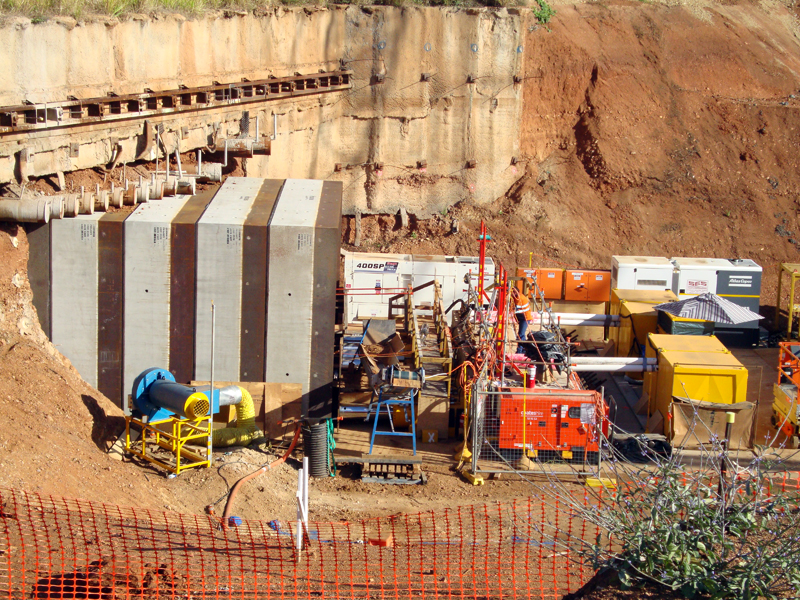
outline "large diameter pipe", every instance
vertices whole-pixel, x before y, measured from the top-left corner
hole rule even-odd
[[[622,364],[574,364],[569,367],[573,372],[614,372],[618,373],[641,372],[653,372],[658,370],[658,365],[650,364],[646,364],[640,365],[636,364],[632,365]]]
[[[181,416],[191,419],[198,419],[208,415],[210,406],[209,399],[204,393],[198,392],[193,388],[172,381],[162,380],[157,380],[148,388],[148,399],[151,404],[168,410]]]
[[[121,188],[116,188],[112,182],[112,187],[110,195],[110,205],[116,208],[121,208],[123,205],[123,200],[124,190]]]
[[[657,364],[658,360],[657,358],[628,357],[611,357],[589,356],[575,356],[570,359],[572,363],[579,364]]]
[[[619,321],[593,319],[591,320],[555,319],[551,322],[548,320],[545,321],[554,325],[567,326],[578,326],[601,327],[619,327],[620,325]]]
[[[89,192],[84,191],[80,195],[80,214],[93,214],[95,209],[95,203],[94,194]]]
[[[52,204],[50,200],[46,198],[38,198],[34,199],[6,199],[0,200],[0,220],[22,222],[31,222],[48,223],[51,217],[52,211]]]
[[[95,193],[95,197],[94,210],[101,212],[107,212],[109,205],[109,196],[108,191],[104,190],[100,190]]]
[[[563,320],[577,320],[586,321],[590,320],[609,321],[620,321],[620,315],[612,315],[589,313],[574,313],[552,312],[553,319],[561,318]]]
[[[63,196],[52,196],[48,198],[51,202],[51,210],[50,219],[60,219],[64,218],[65,212],[64,200]]]
[[[199,172],[198,171],[198,164],[189,164],[184,167],[184,173],[187,175],[191,175],[196,176],[199,182],[206,183],[219,183],[222,179],[222,163],[205,162],[201,164]]]
[[[64,196],[64,202],[65,216],[70,217],[77,217],[80,213],[80,200],[78,194],[68,194]]]

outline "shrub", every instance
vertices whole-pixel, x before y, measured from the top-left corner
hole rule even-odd
[[[536,0],[538,5],[538,9],[534,8],[532,12],[537,19],[540,24],[548,24],[556,12],[545,0]]]
[[[747,464],[732,457],[722,439],[710,434],[711,443],[701,445],[698,458],[688,458],[679,447],[667,458],[653,453],[649,446],[640,442],[640,452],[650,461],[640,465],[616,452],[597,476],[616,477],[617,483],[614,493],[594,493],[594,501],[587,506],[573,500],[566,487],[550,472],[551,484],[548,488],[563,501],[571,502],[572,515],[598,526],[602,533],[593,544],[572,540],[573,550],[591,561],[596,569],[615,572],[624,588],[655,581],[690,598],[774,599],[800,596],[800,491],[795,481],[789,486],[775,484],[783,480],[787,458],[764,447],[757,447],[753,457]],[[693,427],[704,427],[695,416]]]

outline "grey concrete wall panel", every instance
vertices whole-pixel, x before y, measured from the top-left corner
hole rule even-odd
[[[319,208],[315,225],[314,254],[314,280],[312,322],[312,345],[310,359],[310,387],[307,399],[307,408],[304,396],[303,414],[313,420],[333,417],[333,373],[335,330],[336,292],[338,276],[343,183],[339,182],[325,181],[322,188]]]
[[[28,277],[33,294],[33,303],[38,315],[41,328],[47,336],[51,338],[50,313],[50,301],[51,297],[50,282],[50,238],[51,232],[49,224],[36,224],[30,223],[25,226],[29,246]]]
[[[301,383],[305,409],[310,386],[310,359],[313,342],[311,327],[313,315],[314,277],[314,248],[315,226],[323,183],[319,180],[302,180],[286,179],[270,223],[269,238],[269,262],[267,308],[267,343],[265,371],[267,382]]]
[[[128,215],[126,212],[116,211],[104,215],[98,222],[98,349],[98,376],[97,389],[121,408],[123,405],[123,343],[124,331],[123,327],[124,285],[124,223]]]
[[[169,365],[170,339],[171,222],[187,202],[188,196],[177,196],[140,205],[125,221],[125,249],[124,356],[123,393],[127,396],[136,377],[144,370],[153,367],[165,368]]]
[[[51,222],[51,247],[52,251],[51,282],[52,297],[51,304],[51,340],[61,353],[69,359],[85,381],[92,386],[97,387],[98,342],[98,221],[106,213],[96,213],[68,219],[55,220]]]
[[[197,280],[195,377],[199,380],[208,380],[210,375],[211,325],[211,301],[216,305],[216,337],[215,380],[237,381],[240,373],[240,360],[243,226],[255,198],[264,182],[262,178],[229,177],[224,183],[198,222],[197,229]]]
[[[196,257],[197,223],[219,188],[214,187],[188,199],[181,210],[172,221],[171,232],[170,328],[170,352],[169,369],[178,383],[188,383],[194,379],[195,355]]]
[[[268,266],[268,226],[284,181],[266,179],[256,198],[244,225],[242,278],[243,282],[241,332],[240,381],[264,381],[265,377],[267,282]]]

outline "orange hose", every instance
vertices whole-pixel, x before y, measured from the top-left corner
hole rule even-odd
[[[299,423],[296,428],[295,433],[290,445],[285,454],[271,463],[262,467],[256,471],[247,475],[236,482],[229,493],[226,503],[222,518],[222,527],[226,530],[230,511],[232,507],[233,500],[240,486],[246,482],[282,463],[288,458],[295,448],[299,438],[301,430]]]

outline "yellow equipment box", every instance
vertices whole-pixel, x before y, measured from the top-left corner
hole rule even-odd
[[[650,304],[659,304],[668,302],[677,301],[678,297],[670,290],[637,290],[615,289],[611,293],[611,305],[618,304],[623,301],[632,302],[640,302]],[[618,314],[613,312],[610,314]]]
[[[659,334],[652,334],[648,336],[647,349],[647,357],[656,357],[658,351],[708,352],[720,352],[730,354],[730,351],[714,336],[690,336]]]
[[[672,406],[673,396],[684,397],[697,401],[730,404],[746,401],[748,370],[714,337],[676,336],[649,334],[646,356],[658,358],[658,371],[644,374],[644,391],[649,400],[649,414],[659,413],[664,423],[668,423]],[[670,436],[669,428],[665,428],[665,433]]]
[[[639,349],[645,347],[648,333],[655,333],[657,328],[657,311],[653,310],[654,305],[678,300],[677,296],[671,291],[643,290],[612,290],[611,300],[609,306],[609,314],[620,316],[619,327],[609,327],[608,337],[615,343],[615,356],[620,357],[638,356]]]

